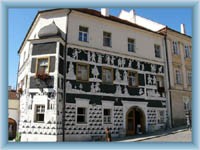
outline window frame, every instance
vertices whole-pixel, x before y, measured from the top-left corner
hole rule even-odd
[[[128,52],[130,52],[135,53],[136,51],[135,43],[135,39],[131,38],[128,38],[127,43],[128,41]],[[133,42],[130,42],[131,39]],[[132,49],[130,49],[131,46]],[[130,45],[130,46],[129,47],[129,45]]]
[[[89,28],[85,26],[81,26],[81,24],[79,27],[78,40],[81,42],[89,42]],[[79,28],[84,28],[87,29],[87,32],[79,30],[81,29]],[[84,35],[87,35],[86,41],[85,40]],[[80,40],[80,35],[82,35],[81,38]]]
[[[158,110],[157,113],[157,123],[160,124],[164,124],[165,122],[165,111],[163,110]],[[161,115],[161,111],[163,114],[164,115]]]
[[[128,70],[128,78],[127,76],[128,82],[128,87],[137,87],[139,83],[138,82],[138,72],[134,71]],[[135,79],[136,77],[136,84],[134,85],[130,85],[129,83],[130,73],[134,73],[136,75]]]
[[[40,59],[41,61],[42,59],[44,59],[42,60],[47,59],[48,64],[47,67],[47,73],[44,74],[49,74],[50,66],[50,57],[48,56],[44,57],[40,57],[36,58],[36,63],[35,70],[35,74],[38,74],[38,67],[39,63],[38,65]]]
[[[175,78],[176,78],[176,84],[178,84],[178,85],[182,85],[182,82],[184,82],[182,81],[182,74],[181,71],[178,69],[175,70]],[[177,74],[177,73],[179,73]],[[179,77],[180,77],[180,78]],[[178,79],[179,78],[179,79]],[[180,82],[179,81],[180,81]]]
[[[76,65],[76,80],[82,82],[89,82],[89,70],[90,72],[89,68],[89,64],[77,62]],[[87,70],[87,79],[85,80],[79,79],[78,76],[78,67],[79,65],[84,66],[86,66]]]
[[[189,71],[187,73],[187,82],[190,87],[192,84],[192,73],[193,72]],[[189,78],[190,76],[190,80]],[[190,74],[190,75],[189,76],[189,74]]]
[[[109,67],[102,66],[102,83],[105,84],[112,85],[114,80],[114,77],[113,68]],[[110,68],[112,79],[112,81],[110,82],[106,82],[103,80],[104,72],[103,74],[104,70],[109,70]]]
[[[161,58],[161,46],[157,44],[154,44],[154,49],[155,57],[157,58]],[[158,53],[159,51],[159,56],[157,55]],[[159,48],[159,49],[156,48],[160,47]]]
[[[174,55],[179,55],[180,54],[179,47],[179,42],[177,41],[172,41],[172,50]]]
[[[39,123],[44,123],[45,122],[45,105],[41,104],[37,105],[35,105],[35,117],[34,122]],[[37,115],[40,115],[43,114],[43,119],[44,117],[43,121],[38,121],[37,117],[38,119]],[[40,111],[38,113],[37,110],[39,109],[37,109],[39,105],[40,109],[39,107]],[[43,106],[44,108],[42,109]],[[41,111],[43,110],[44,112]]]
[[[85,107],[77,107],[76,112],[76,123],[79,124],[87,124],[87,108]],[[84,116],[84,122],[82,122],[78,121],[78,116]],[[86,113],[82,114],[78,114],[78,110],[79,108],[84,109],[84,112]]]
[[[112,109],[110,108],[104,108],[103,111],[103,124],[112,124]],[[110,115],[109,113],[109,115],[105,115],[104,111],[106,110],[109,110]],[[105,120],[106,117],[106,122]],[[111,121],[108,121],[109,120]]]
[[[103,41],[103,46],[108,47],[112,47],[112,33],[111,32],[103,31]],[[106,43],[104,42],[105,40],[104,39],[107,38],[108,39],[109,38],[109,44],[107,46]],[[105,35],[104,34],[109,34],[110,36],[109,37]]]
[[[190,46],[188,45],[184,45],[184,50],[185,58],[190,58],[191,54],[190,56]]]

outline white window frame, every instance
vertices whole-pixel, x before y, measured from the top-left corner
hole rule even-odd
[[[86,83],[89,79],[89,65],[87,64],[81,63],[77,63],[76,70],[76,77],[77,81],[86,81]],[[85,69],[86,72],[85,73],[81,71],[84,71],[82,70],[78,70],[81,68],[78,66],[82,66],[86,67],[86,71]],[[82,75],[84,74],[87,73],[87,79],[83,79]],[[79,77],[79,72],[81,72],[81,77]]]
[[[45,122],[45,105],[35,105],[35,122],[40,123],[41,122],[41,123]],[[44,120],[43,121],[38,121],[37,116],[38,115],[39,115],[42,114],[44,115]],[[39,106],[39,110],[38,112],[38,108]]]
[[[102,83],[107,84],[113,84],[113,68],[107,67],[102,67]],[[108,74],[107,76],[107,71],[104,70],[109,70],[111,74],[112,79],[110,80],[112,81],[108,81],[107,78]],[[106,80],[105,81],[105,79],[106,79]]]
[[[103,111],[103,123],[106,124],[112,124],[112,110],[109,108],[104,108]],[[109,110],[110,115],[109,113],[109,115],[105,115],[104,111],[106,110]]]
[[[180,70],[175,70],[176,84],[182,84],[182,74]]]
[[[103,46],[110,47],[112,47],[112,34],[109,32],[104,31],[103,34]],[[106,43],[106,41],[107,41],[107,42]]]
[[[80,26],[79,27],[79,38],[78,36],[79,41],[84,42],[88,42],[88,37],[89,33],[88,30],[89,31],[88,27]],[[81,29],[85,29],[88,31],[85,31]]]
[[[128,52],[135,52],[135,39],[129,38],[128,39]]]
[[[174,41],[173,40],[172,45],[173,54],[178,55],[179,55],[178,41]]]
[[[157,120],[158,124],[164,124],[165,122],[165,110],[157,110]],[[162,115],[160,114],[163,113]]]
[[[85,107],[77,107],[76,119],[76,123],[79,124],[87,124],[87,108]],[[78,114],[78,110],[79,108],[84,109],[85,113],[83,114]],[[78,120],[78,116],[83,116],[84,118],[84,122],[79,122]]]
[[[161,49],[160,45],[156,44],[154,44],[154,50],[156,59],[157,58],[161,58]]]
[[[133,87],[139,86],[138,85],[138,73],[134,71],[128,71],[128,86]],[[134,79],[135,81],[135,85],[130,85],[130,84],[129,80],[133,81]],[[134,74],[134,76],[131,75]],[[133,83],[134,82],[132,82],[132,83]]]

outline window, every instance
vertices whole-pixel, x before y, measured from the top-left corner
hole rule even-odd
[[[111,122],[111,109],[104,109],[104,124],[110,124]]]
[[[102,70],[102,79],[103,83],[112,84],[113,82],[113,69],[111,68],[103,67]]]
[[[26,89],[28,86],[28,75],[26,75],[25,78],[25,84],[26,82],[25,87]]]
[[[158,113],[158,124],[160,124],[164,123],[164,110],[159,110]]]
[[[79,107],[78,109],[77,107],[77,123],[86,123],[86,108],[83,108]]]
[[[79,64],[78,62],[77,67],[77,75],[76,73],[77,80],[82,81],[88,81],[88,76],[89,76],[88,72],[89,68],[87,64]]]
[[[130,38],[128,38],[128,51],[131,52],[135,52],[135,40]]]
[[[103,32],[103,46],[106,46],[111,47],[111,33],[105,32]]]
[[[45,107],[44,105],[36,105],[36,116],[35,121],[38,122],[44,122],[44,119]]]
[[[192,85],[192,73],[190,72],[188,72],[188,85]]]
[[[38,58],[37,61],[37,72],[36,70],[37,74],[48,74],[49,70],[49,58]]]
[[[178,42],[177,41],[173,41],[172,45],[173,43],[173,54],[178,55],[179,55],[178,44]]]
[[[136,72],[132,72],[130,71],[128,75],[128,82],[129,86],[133,86],[131,87],[136,86],[137,86],[137,82],[138,74]]]
[[[23,63],[25,60],[26,56],[26,52],[25,50],[23,58]]]
[[[160,58],[161,58],[161,56],[160,45],[154,45],[155,55],[155,57]]]
[[[79,41],[86,42],[88,42],[88,28],[86,27],[79,26]]]
[[[178,84],[182,84],[182,80],[181,73],[179,70],[176,70],[176,83]]]
[[[185,45],[184,49],[185,47],[185,58],[189,58],[190,56],[190,50],[188,45]]]

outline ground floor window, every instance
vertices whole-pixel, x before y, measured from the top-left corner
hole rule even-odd
[[[86,117],[86,108],[80,107],[78,108],[77,109],[77,123],[86,123],[87,122]]]
[[[111,109],[104,109],[104,124],[110,124],[111,122]]]
[[[35,121],[38,122],[44,122],[45,106],[43,105],[36,105],[36,116]]]
[[[159,110],[158,113],[158,124],[160,124],[164,123],[164,110]]]

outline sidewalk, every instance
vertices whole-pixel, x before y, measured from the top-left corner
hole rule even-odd
[[[151,133],[149,133],[141,135],[128,136],[124,137],[116,137],[112,139],[112,141],[121,142],[132,142],[141,141],[145,140],[159,137],[164,136],[171,134],[174,134],[180,132],[186,131],[189,130],[185,127],[187,126],[181,126],[183,127],[170,128],[172,129],[158,131]]]

